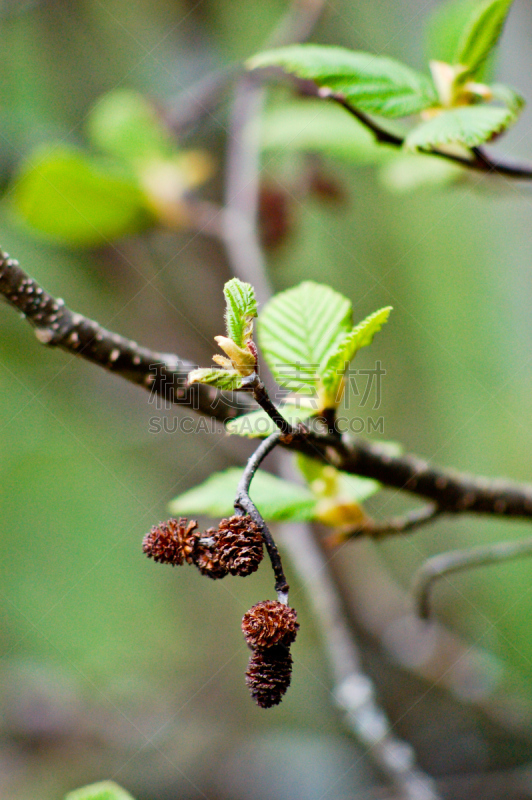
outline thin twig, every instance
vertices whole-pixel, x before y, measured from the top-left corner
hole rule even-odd
[[[417,610],[421,618],[428,619],[430,612],[430,597],[432,589],[435,583],[453,573],[476,567],[491,565],[523,556],[532,555],[532,539],[480,546],[462,550],[456,550],[440,554],[428,559],[417,572],[414,578],[412,591]]]
[[[289,587],[284,572],[280,555],[276,544],[264,520],[249,495],[249,489],[252,479],[264,458],[279,444],[282,434],[279,430],[265,439],[249,459],[241,479],[238,485],[234,505],[236,510],[248,513],[260,530],[271,562],[275,577],[275,588],[280,602],[287,604]]]
[[[349,539],[367,536],[375,539],[391,535],[408,533],[433,520],[442,513],[440,508],[434,504],[428,504],[403,515],[380,521],[368,517],[359,525],[350,529],[342,530],[333,538],[335,543]]]

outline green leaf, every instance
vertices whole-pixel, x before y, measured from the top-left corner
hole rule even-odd
[[[466,178],[466,171],[459,165],[442,158],[432,158],[420,154],[402,153],[382,166],[379,172],[379,180],[388,190],[398,194],[405,193],[424,188],[442,187]]]
[[[267,111],[263,119],[261,128],[262,146],[264,150],[276,150],[306,152],[316,152],[347,160],[357,164],[368,164],[379,163],[394,157],[396,149],[376,142],[375,138],[369,130],[355,119],[351,117],[339,106],[314,100],[303,100],[281,105]]]
[[[312,80],[319,86],[341,94],[360,110],[388,117],[399,117],[413,114],[433,105],[438,101],[434,86],[430,79],[395,60],[365,52],[353,51],[338,47],[303,44],[285,47],[258,54],[247,62],[247,68],[252,69],[276,66],[299,78]]]
[[[198,383],[210,385],[219,390],[226,391],[237,390],[242,388],[244,380],[242,375],[236,370],[209,368],[201,368],[191,371],[188,375],[188,384]]]
[[[515,121],[515,114],[508,109],[495,106],[481,105],[476,105],[447,110],[414,128],[407,136],[405,142],[406,149],[412,150],[421,149],[428,150],[449,144],[461,144],[467,147],[476,147],[490,140],[496,135],[501,133]]]
[[[268,436],[276,431],[277,427],[264,410],[260,410],[243,415],[235,419],[226,422],[226,430],[228,434],[238,435],[244,437],[252,438]],[[304,398],[302,398],[299,405],[287,403],[285,405],[279,406],[279,410],[288,422],[293,425],[306,420],[318,413],[317,407],[313,408],[304,406]]]
[[[380,483],[371,479],[357,477],[338,470],[316,459],[311,458],[303,454],[296,454],[296,464],[315,495],[321,497],[326,495],[347,501],[360,503],[366,500],[382,488]]]
[[[65,800],[133,800],[133,798],[128,792],[112,781],[106,781],[86,786],[69,793],[65,796]]]
[[[33,152],[14,181],[12,200],[14,208],[27,224],[40,233],[56,240],[79,246],[101,245],[119,237],[142,230],[151,222],[145,206],[145,197],[134,180],[103,159],[96,159],[64,144],[59,143],[54,145],[47,145]]]
[[[158,159],[167,159],[176,152],[177,148],[168,130],[154,108],[143,95],[133,90],[119,89],[103,95],[89,113],[87,120],[87,133],[93,144],[103,151],[125,160],[134,162]]]
[[[480,70],[488,56],[498,41],[511,6],[514,0],[484,0],[477,4],[463,32],[454,55],[453,63],[460,64],[468,67],[471,75],[475,75]]]
[[[306,488],[292,482],[284,480],[260,469],[254,476],[250,489],[250,495],[265,520],[269,521],[294,520],[312,520],[315,503],[312,493]],[[205,482],[177,497],[169,505],[170,513],[177,515],[202,515],[216,517],[229,516],[234,512],[233,503],[238,483],[243,473],[242,468],[232,468],[212,475]]]
[[[320,398],[321,386],[320,377],[329,357],[351,328],[352,308],[349,300],[326,285],[306,281],[293,288],[276,295],[265,307],[258,320],[258,334],[260,347],[277,383],[283,388],[302,393],[311,398]]]
[[[439,3],[430,17],[426,29],[426,48],[427,60],[437,60],[453,65],[460,41],[466,28],[479,6],[479,0],[450,0],[450,2]]]
[[[254,289],[249,283],[245,283],[234,277],[224,285],[224,292],[226,303],[226,310],[225,317],[227,334],[239,347],[244,348],[251,338],[253,327],[253,318],[257,316],[257,306]]]
[[[525,105],[525,99],[510,87],[496,82],[489,87],[495,100],[502,102],[516,117],[521,113]]]
[[[392,307],[385,307],[368,316],[351,331],[345,334],[329,357],[321,375],[323,385],[329,398],[329,403],[333,406],[338,405],[340,398],[338,394],[346,368],[350,362],[361,348],[369,345],[375,335],[387,321]]]

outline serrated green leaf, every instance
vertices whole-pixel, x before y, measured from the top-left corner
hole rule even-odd
[[[465,65],[469,68],[470,75],[475,76],[484,64],[486,59],[498,41],[511,6],[514,0],[485,0],[477,3],[459,40],[452,63]]]
[[[352,308],[349,300],[329,287],[308,280],[277,295],[267,304],[259,318],[258,325],[259,343],[265,358],[277,382],[282,388],[301,393],[320,402],[321,383],[320,376],[330,355],[351,328]]]
[[[223,391],[233,391],[242,388],[244,379],[240,373],[236,370],[209,368],[202,368],[191,371],[188,375],[188,384],[199,383],[209,385]]]
[[[292,482],[284,480],[260,469],[254,476],[250,489],[250,496],[266,521],[296,520],[311,520],[316,502],[312,494],[307,488]],[[243,473],[242,468],[232,468],[211,475],[205,482],[177,497],[169,505],[170,513],[177,515],[202,515],[215,517],[228,516],[234,513],[233,503],[238,483]]]
[[[489,87],[495,100],[502,102],[516,117],[521,113],[525,105],[525,99],[510,87],[504,84],[496,83]]]
[[[174,140],[153,107],[142,94],[130,89],[117,89],[102,96],[89,113],[86,125],[88,135],[94,145],[105,152],[128,161],[135,162],[157,159],[164,160],[172,156],[177,150]]]
[[[369,345],[375,335],[387,321],[392,307],[385,307],[371,314],[349,332],[339,341],[334,351],[330,354],[321,374],[321,379],[329,400],[330,407],[337,406],[340,400],[338,393],[347,366],[361,348]]]
[[[78,246],[89,246],[100,245],[122,236],[140,231],[150,224],[151,219],[145,205],[145,197],[135,180],[104,159],[94,158],[74,148],[59,143],[47,145],[36,150],[24,164],[13,185],[12,204],[24,221],[36,231],[55,240]]]
[[[395,60],[365,52],[353,51],[339,47],[302,44],[272,50],[256,55],[247,62],[247,68],[252,69],[276,66],[297,77],[314,81],[317,85],[342,94],[350,102],[362,111],[388,117],[399,117],[414,114],[435,104],[437,97],[432,80]]]
[[[133,800],[133,796],[117,784],[111,781],[106,781],[86,786],[69,793],[65,796],[65,800]]]
[[[263,118],[261,128],[262,148],[267,151],[272,150],[307,152],[317,152],[353,162],[357,164],[368,164],[379,163],[394,157],[396,149],[376,142],[372,133],[355,119],[346,114],[339,106],[312,100],[296,101],[278,106],[267,111]]]
[[[276,431],[277,427],[264,410],[260,410],[243,415],[235,419],[227,421],[225,425],[228,434],[237,435],[244,437],[251,438],[263,437],[268,436]],[[295,425],[300,422],[307,420],[318,413],[317,405],[315,408],[305,407],[303,403],[304,397],[298,406],[288,403],[278,407],[283,416],[291,425]]]
[[[405,147],[410,150],[423,149],[428,150],[449,144],[459,144],[469,147],[476,147],[490,140],[496,135],[501,133],[515,121],[515,115],[509,109],[485,105],[476,105],[447,110],[442,112],[430,120],[422,123],[411,131],[406,138]]]
[[[438,4],[429,18],[426,28],[426,50],[427,60],[435,60],[455,64],[455,58],[461,38],[472,17],[479,5],[479,0],[450,0],[450,2],[443,2]]]
[[[253,327],[253,320],[257,315],[257,306],[254,289],[249,283],[245,283],[234,277],[224,285],[224,292],[226,303],[226,310],[225,317],[227,334],[239,347],[244,348],[251,338]]]

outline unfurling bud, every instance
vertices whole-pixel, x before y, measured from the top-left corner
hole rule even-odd
[[[259,649],[270,648],[279,645],[286,647],[293,643],[296,637],[299,626],[295,609],[289,607],[277,601],[269,600],[257,604],[247,611],[242,620],[242,629],[246,642],[251,649],[261,648]]]
[[[221,565],[225,566],[226,570],[233,575],[246,576],[256,571],[263,557],[263,542],[261,532],[249,515],[239,516],[235,515],[227,519],[222,519],[215,535],[215,545]]]
[[[178,519],[171,519],[166,522],[152,527],[151,531],[143,538],[143,552],[149,557],[160,563],[168,563],[174,565],[180,565],[185,561],[193,564],[198,545],[199,535],[196,521],[192,520],[190,522],[185,518]]]
[[[246,681],[252,697],[261,708],[269,708],[280,703],[290,684],[292,665],[292,659],[288,650],[280,646],[269,648],[265,650],[258,649],[251,656],[246,674]]]

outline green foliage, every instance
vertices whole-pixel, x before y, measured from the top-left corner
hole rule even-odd
[[[107,781],[89,785],[69,793],[65,796],[65,800],[133,800],[133,798],[128,792],[112,781]]]
[[[428,77],[411,69],[398,61],[369,53],[352,51],[339,47],[305,44],[290,46],[258,54],[247,62],[248,69],[276,66],[299,78],[312,80],[319,86],[343,94],[347,100],[363,111],[389,117],[400,117],[416,113],[435,104],[437,97],[433,83]]]
[[[368,129],[349,116],[338,105],[326,104],[318,100],[296,100],[292,103],[285,103],[268,110],[265,114],[261,131],[263,150],[275,150],[309,152],[317,152],[351,161],[357,164],[370,164],[377,163],[395,156],[395,150],[387,146],[379,145],[374,136]]]
[[[259,319],[258,326],[259,343],[265,358],[276,380],[283,388],[298,391],[306,390],[307,396],[316,397],[319,390],[320,375],[330,355],[351,327],[352,308],[349,300],[329,287],[308,280],[275,296],[265,307]]]
[[[468,66],[470,75],[475,76],[479,71],[499,39],[513,0],[485,0],[477,3],[460,38],[452,63]]]
[[[324,367],[321,377],[324,387],[329,395],[334,396],[339,385],[340,379],[350,362],[361,348],[370,345],[374,336],[387,321],[392,307],[385,307],[370,315],[344,336],[335,349],[330,355]]]
[[[323,464],[322,462],[302,454],[297,454],[295,463],[316,496],[331,496],[358,503],[365,501],[381,489],[381,484],[374,480],[366,478],[361,478],[336,470],[333,466]]]
[[[369,344],[373,335],[386,321],[390,308],[383,309],[353,329],[352,324],[352,307],[347,298],[324,285],[307,281],[291,289],[277,295],[268,303],[259,319],[258,330],[259,340],[264,356],[278,383],[284,388],[303,393],[318,400],[320,410],[337,406],[341,398],[340,388],[345,367],[360,347]]]
[[[423,149],[428,150],[449,144],[461,144],[467,147],[476,147],[490,140],[505,130],[514,121],[515,116],[510,109],[493,106],[477,105],[446,110],[415,128],[406,136],[405,147],[410,150]]]
[[[312,520],[316,500],[308,489],[292,482],[281,479],[260,469],[254,476],[249,493],[266,521],[294,520]],[[213,474],[205,482],[177,497],[169,505],[170,513],[177,515],[205,515],[214,517],[229,516],[234,512],[232,501],[235,495],[238,483],[243,473],[242,468],[232,468]]]
[[[70,146],[59,144],[42,146],[24,164],[15,181],[13,188],[12,202],[17,212],[28,225],[46,236],[75,245],[88,246],[106,243],[113,239],[142,230],[151,220],[143,194],[134,179],[105,159],[92,157]]]
[[[268,436],[276,431],[277,427],[265,411],[260,410],[243,415],[233,420],[226,421],[226,429],[228,433],[250,438],[263,437]],[[300,402],[298,406],[288,403],[279,407],[279,410],[283,416],[291,425],[295,425],[308,419],[319,412],[317,407],[305,407],[305,398],[301,398]]]
[[[200,383],[212,386],[219,390],[226,391],[233,391],[242,388],[244,378],[238,370],[210,368],[200,368],[190,372],[188,376],[188,384]]]
[[[128,89],[118,89],[103,95],[91,110],[86,123],[88,136],[96,147],[117,158],[136,163],[153,159],[166,159],[176,153],[176,147],[167,129],[153,107],[142,94]]]
[[[466,28],[479,6],[479,0],[448,0],[447,2],[439,3],[429,20],[426,32],[426,51],[428,59],[441,61],[450,64],[454,64],[460,41]]]
[[[517,117],[525,106],[525,99],[509,86],[499,83],[495,83],[490,86],[493,98],[501,102]]]
[[[253,318],[257,316],[257,306],[254,289],[249,283],[245,283],[236,278],[234,278],[225,284],[224,289],[226,304],[226,312],[225,317],[227,334],[239,347],[244,348],[251,338],[253,327]]]

